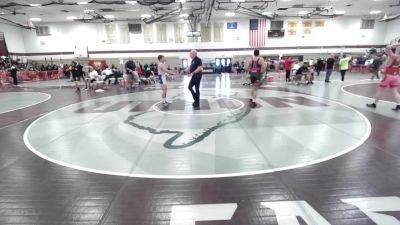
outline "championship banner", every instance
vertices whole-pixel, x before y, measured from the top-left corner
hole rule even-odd
[[[302,26],[305,27],[312,27],[312,20],[303,20],[302,22]]]
[[[306,35],[311,35],[311,30],[313,29],[309,28],[305,28],[307,29],[303,29],[303,34]]]
[[[294,20],[290,20],[292,21],[288,21],[288,26],[289,30],[291,28],[297,28],[298,24],[298,21]]]
[[[291,36],[293,36],[297,34],[297,30],[295,29],[289,29],[288,31],[288,35]]]
[[[314,21],[314,26],[317,27],[324,27],[325,25],[325,21],[323,20],[318,20]]]

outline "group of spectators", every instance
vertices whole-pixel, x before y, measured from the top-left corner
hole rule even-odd
[[[29,63],[23,63],[22,64],[21,59],[13,60],[7,57],[4,57],[0,58],[0,70],[6,71],[12,69],[10,68],[14,67],[18,70],[29,71],[43,71],[58,70],[59,66],[53,63],[49,64],[42,64],[32,61]]]
[[[40,64],[36,62],[32,61],[29,63],[23,63],[20,59],[14,60],[8,57],[0,57],[0,71],[3,71],[10,72],[11,77],[13,78],[13,82],[14,86],[18,86],[19,81],[18,80],[17,72],[20,71],[50,71],[59,70],[59,66],[55,64]]]
[[[111,66],[105,65],[104,66],[94,65],[83,66],[81,63],[73,61],[71,64],[64,64],[62,68],[60,68],[65,77],[70,79],[73,82],[85,81],[85,85],[86,89],[92,88],[95,82],[108,84],[110,85],[112,81],[114,85],[119,84],[117,79],[122,78],[127,82],[127,87],[132,87],[136,85],[145,84],[145,85],[155,83],[155,77],[158,73],[157,68],[157,64],[153,63],[143,65],[139,62],[134,62],[132,58],[128,58],[130,59],[125,63],[123,70],[119,69],[118,67],[113,64]],[[123,76],[125,71],[125,77]]]

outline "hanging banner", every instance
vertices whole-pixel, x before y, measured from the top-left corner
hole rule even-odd
[[[298,21],[296,20],[291,20],[289,21],[288,22],[288,26],[289,30],[291,28],[297,28],[298,24]]]
[[[313,29],[309,28],[305,28],[307,29],[303,29],[303,34],[306,35],[311,35],[311,30]]]
[[[297,34],[297,30],[295,29],[289,29],[288,31],[288,35],[291,36],[293,36]]]
[[[318,20],[314,21],[314,26],[317,27],[324,27],[325,25],[325,21],[323,20]]]
[[[312,27],[312,20],[303,20],[302,22],[302,26],[305,27]]]

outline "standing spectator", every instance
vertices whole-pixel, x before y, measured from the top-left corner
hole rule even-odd
[[[285,69],[285,64],[283,59],[281,58],[278,63],[279,63],[278,66],[279,78],[280,82],[282,77],[283,78],[284,73]]]
[[[139,61],[139,66],[142,72],[143,72],[143,66]]]
[[[371,66],[373,70],[373,74],[371,78],[372,81],[375,77],[379,80],[380,78],[379,74],[380,72],[380,68],[382,64],[382,60],[379,56],[375,56],[373,59],[373,61],[371,65]]]
[[[78,73],[79,79],[80,81],[82,77],[82,80],[84,80],[84,76],[83,67],[79,62],[76,66],[77,71]]]
[[[14,64],[10,69],[11,75],[13,79],[13,83],[16,88],[18,86],[18,82],[17,73],[18,70]]]
[[[325,82],[328,83],[330,82],[330,77],[333,71],[335,60],[333,55],[332,55],[327,59],[326,66],[327,64],[326,69],[326,73]]]
[[[286,57],[284,64],[285,64],[286,76],[286,82],[290,81],[290,77],[291,73],[292,65],[294,61],[289,57]]]
[[[343,54],[342,60],[341,58],[339,62],[339,66],[341,73],[341,81],[344,82],[345,77],[346,73],[349,68],[349,63],[352,58],[351,56],[347,56],[346,54]]]
[[[136,70],[140,78],[143,74],[142,67],[139,65],[137,65],[136,68]]]
[[[321,71],[323,70],[324,63],[322,59],[320,58],[319,58],[316,63],[315,67],[317,74],[317,76],[319,76]]]
[[[79,75],[78,67],[77,63],[73,61],[72,64],[72,78],[75,83],[76,91],[76,93],[80,93],[80,89],[79,82],[81,78],[80,73]]]

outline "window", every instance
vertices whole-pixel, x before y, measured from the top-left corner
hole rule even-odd
[[[183,43],[185,42],[184,25],[185,24],[174,24],[174,35],[175,43]]]
[[[129,30],[128,24],[119,24],[117,27],[117,35],[119,38],[119,44],[129,44],[130,41]]]
[[[109,24],[105,25],[106,30],[107,42],[109,44],[117,44],[118,40],[117,33],[117,29],[115,24]]]
[[[105,25],[106,30],[107,42],[109,44],[127,44],[130,42],[129,33],[129,28],[127,24],[109,24]]]
[[[166,24],[156,24],[157,36],[157,42],[160,43],[167,43],[167,31]]]
[[[193,43],[198,42],[198,39],[200,38],[196,37],[188,37],[188,41],[189,43]]]
[[[362,19],[361,24],[361,29],[374,29],[375,21],[376,20],[370,19]]]
[[[211,42],[211,26],[208,26],[207,28],[206,24],[201,24],[201,42]]]
[[[50,36],[51,34],[50,35],[50,30],[48,26],[39,26],[36,28],[36,32],[37,36]]]
[[[154,43],[154,39],[153,24],[147,24],[143,26],[144,42],[147,43]]]
[[[281,21],[271,21],[271,25],[270,30],[282,30],[283,28],[283,23],[285,22]]]
[[[213,26],[214,29],[212,30],[214,31],[213,34],[214,42],[223,42],[224,36],[223,38],[224,24],[222,23],[214,23]]]
[[[134,34],[141,34],[142,32],[142,28],[141,24],[128,24],[129,28],[129,33]]]

